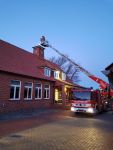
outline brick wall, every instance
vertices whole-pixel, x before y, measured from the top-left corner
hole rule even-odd
[[[28,77],[26,77],[18,75],[10,74],[11,73],[0,72],[0,113],[10,112],[17,111],[26,111],[30,109],[48,108],[49,108],[53,102],[54,98],[54,84],[53,82],[49,82],[44,80],[36,79]],[[50,90],[51,88],[50,95],[50,99],[44,99],[44,95],[42,94],[42,99],[38,100],[35,100],[35,88],[34,84],[37,82],[42,84],[42,92],[43,94],[44,92],[44,84],[50,84]],[[17,80],[21,81],[21,91],[20,100],[10,100],[10,86],[11,80]],[[33,91],[32,100],[24,100],[24,83],[27,82],[32,82],[33,84]]]

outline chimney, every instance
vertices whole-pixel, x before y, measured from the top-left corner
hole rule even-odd
[[[44,49],[46,48],[44,48],[39,45],[34,47],[33,48],[33,54],[34,54],[38,57],[42,59],[44,59]]]

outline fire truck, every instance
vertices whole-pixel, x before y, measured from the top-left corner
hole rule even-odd
[[[72,103],[71,107],[71,111],[75,113],[86,113],[95,115],[96,114],[103,111],[107,111],[109,107],[109,99],[104,97],[102,94],[102,92],[100,90],[86,89],[77,90],[73,89],[72,92],[71,105]]]
[[[63,54],[58,50],[51,45],[49,43],[45,38],[43,35],[40,39],[40,43],[39,45],[44,48],[48,47],[52,49],[61,56],[65,58],[72,64],[91,79],[97,83],[99,84],[100,88],[97,90],[93,90],[92,88],[88,89],[83,89],[79,90],[73,89],[71,91],[71,100],[70,98],[71,106],[71,111],[75,113],[82,112],[82,113],[86,113],[95,114],[102,111],[106,111],[108,108],[111,97],[113,97],[113,90],[111,89],[109,84],[101,79],[95,76],[81,66],[76,63],[71,59],[65,55]]]

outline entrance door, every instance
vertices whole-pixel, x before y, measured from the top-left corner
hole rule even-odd
[[[62,103],[62,91],[58,89],[55,89],[55,103]]]

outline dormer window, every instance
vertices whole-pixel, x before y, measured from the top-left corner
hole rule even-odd
[[[44,67],[44,75],[50,77],[51,75],[51,70],[50,69],[46,67],[45,69]]]
[[[59,79],[60,71],[54,71],[54,77],[55,79]]]
[[[62,80],[66,80],[66,75],[63,71],[62,74]]]

